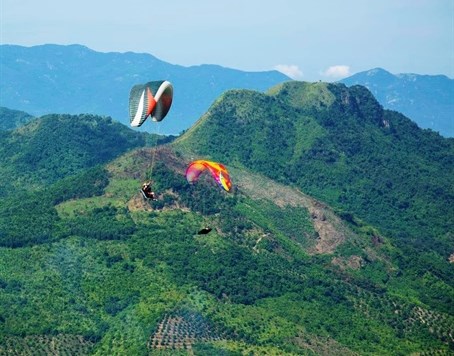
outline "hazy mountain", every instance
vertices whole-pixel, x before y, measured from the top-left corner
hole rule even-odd
[[[0,130],[11,130],[23,125],[34,118],[30,115],[22,111],[14,110],[9,109],[4,107],[0,107]]]
[[[341,82],[349,86],[358,84],[366,86],[386,109],[394,110],[402,113],[413,120],[422,128],[429,128],[440,133],[446,137],[454,137],[454,80],[442,75],[392,74],[380,68],[358,73],[348,78],[341,80]]]
[[[1,45],[0,56],[0,64],[2,71],[0,106],[26,111],[35,116],[54,113],[71,114],[79,114],[86,113],[110,116],[123,123],[129,125],[128,107],[129,91],[133,85],[153,80],[168,80],[173,83],[175,96],[172,108],[165,121],[159,124],[159,128],[145,125],[146,130],[168,134],[177,134],[191,126],[206,110],[216,97],[226,90],[234,88],[252,89],[262,91],[289,78],[278,71],[260,72],[246,72],[213,65],[206,65],[186,67],[167,63],[149,54],[137,53],[101,53],[79,45],[45,45],[29,47],[10,45]]]
[[[265,93],[237,89],[222,94],[194,126],[170,145],[142,148],[141,136],[129,129],[120,130],[103,117],[49,116],[44,121],[59,121],[60,132],[67,132],[79,118],[85,129],[74,131],[72,140],[79,149],[62,152],[49,149],[45,159],[61,171],[80,162],[72,173],[24,191],[14,185],[0,203],[0,352],[33,353],[69,352],[73,354],[193,354],[208,355],[267,354],[285,355],[322,354],[356,355],[360,354],[405,355],[416,353],[449,353],[453,346],[454,271],[447,259],[452,252],[453,140],[421,129],[403,115],[384,109],[363,86],[348,87],[338,84],[288,82]],[[197,184],[190,186],[183,175],[190,160],[201,158],[218,160],[228,166],[235,188],[231,195],[219,190],[209,175],[203,175]],[[132,133],[130,149],[107,156],[90,151],[93,137],[101,141],[105,134],[107,148],[115,137]],[[21,147],[34,147],[34,122],[0,136],[1,148],[22,132]],[[150,172],[159,201],[145,203],[137,189]],[[9,160],[2,164],[25,175],[33,175],[34,167]],[[39,141],[56,140],[50,129],[41,131]],[[208,235],[197,235],[197,231],[208,224],[214,230]],[[88,164],[93,155],[99,165]]]

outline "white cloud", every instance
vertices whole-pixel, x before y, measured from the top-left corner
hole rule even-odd
[[[274,69],[281,72],[286,75],[295,80],[300,79],[303,77],[303,73],[299,68],[297,65],[287,65],[281,64],[275,66]]]
[[[349,66],[345,65],[335,65],[328,68],[323,72],[321,74],[326,77],[337,79],[343,78],[351,75],[350,68]]]

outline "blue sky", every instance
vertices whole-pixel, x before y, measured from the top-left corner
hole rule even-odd
[[[151,54],[166,62],[185,66],[211,64],[248,71],[259,71],[277,69],[296,79],[308,81],[332,81],[379,66],[393,73],[442,74],[454,79],[454,0],[277,0],[233,0],[225,1],[203,0],[130,0],[126,1],[104,0],[79,0],[75,1],[55,0],[0,0],[0,43],[30,46],[48,43],[63,44],[81,44],[99,52],[138,52]]]

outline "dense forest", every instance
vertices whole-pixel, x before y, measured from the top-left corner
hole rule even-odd
[[[53,115],[36,119],[18,129],[1,133],[2,193],[0,200],[0,354],[68,353],[73,354],[241,355],[362,354],[391,355],[453,353],[454,310],[453,266],[447,261],[452,248],[453,141],[420,129],[399,113],[383,110],[366,90],[330,84],[288,83],[265,95],[250,91],[232,91],[219,98],[194,127],[173,142],[159,141],[155,136],[134,132],[108,118],[85,115]],[[235,186],[232,194],[221,191],[207,174],[194,185],[189,185],[183,175],[188,162],[201,157],[226,163]],[[151,179],[160,199],[155,202],[145,201],[138,190],[144,179]],[[203,225],[214,228],[209,235],[196,234]],[[26,156],[38,150],[48,154],[27,160]]]

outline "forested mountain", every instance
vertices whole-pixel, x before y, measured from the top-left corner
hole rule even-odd
[[[73,171],[39,179],[44,183],[25,191],[13,185],[0,201],[0,354],[13,350],[19,354],[63,352],[74,354],[243,355],[250,354],[287,355],[316,354],[361,355],[449,354],[454,349],[453,266],[447,261],[452,248],[453,140],[419,128],[403,115],[383,109],[366,89],[338,84],[287,82],[266,93],[238,89],[224,93],[192,128],[172,143],[162,145],[131,131],[133,144],[122,152],[97,156],[88,148],[100,125],[106,138],[128,135],[103,117],[51,116],[37,120],[0,138],[0,148],[14,135],[28,132],[20,140],[24,148],[32,144],[38,123],[60,121],[61,132],[68,131],[79,118],[85,129],[71,133],[80,150],[66,150],[66,160],[55,160],[59,153],[49,149],[48,160],[62,166],[95,155],[97,164],[71,164]],[[231,194],[220,191],[209,174],[190,186],[183,175],[189,162],[200,157],[226,163],[235,187]],[[145,202],[138,190],[142,182],[150,177],[160,200]],[[34,174],[35,168],[9,159],[3,164],[25,176]],[[196,234],[203,225],[214,228],[209,235]]]
[[[446,137],[454,137],[454,80],[442,75],[422,75],[407,73],[394,75],[381,68],[378,68],[367,71],[358,73],[348,78],[341,80],[341,82],[349,86],[354,85],[361,85],[366,86],[386,109],[394,110],[402,113],[413,120],[422,128],[429,128],[437,132]]]
[[[452,253],[452,241],[453,221],[449,217],[454,215],[454,140],[445,138],[434,132],[419,129],[415,123],[397,112],[384,110],[367,89],[361,86],[346,87],[342,84],[288,82],[274,88],[267,94],[248,91],[231,91],[222,96],[209,110],[207,114],[185,135],[177,140],[179,145],[197,147],[197,152],[222,160],[239,163],[272,179],[297,187],[303,191],[347,213],[352,213],[377,227],[404,246],[411,241],[437,250],[446,259],[448,253]]]
[[[0,107],[0,130],[11,130],[23,125],[34,118],[34,117],[27,113],[20,111],[16,110],[12,110],[4,107]]]
[[[154,80],[168,80],[173,83],[175,90],[175,99],[167,120],[160,125],[159,132],[167,134],[177,134],[191,126],[206,110],[219,95],[226,90],[236,88],[252,89],[263,91],[289,78],[278,71],[260,72],[247,72],[211,65],[185,67],[165,62],[149,54],[139,53],[101,53],[80,45],[46,45],[27,47],[11,45],[0,45],[0,64],[2,71],[0,106],[26,111],[35,116],[57,113],[62,114],[82,114],[86,113],[110,116],[116,120],[129,125],[128,108],[129,91],[133,85]],[[143,129],[151,130],[156,128],[147,126]]]

